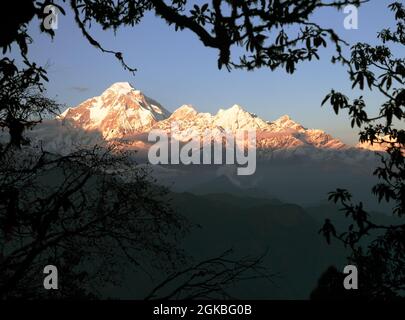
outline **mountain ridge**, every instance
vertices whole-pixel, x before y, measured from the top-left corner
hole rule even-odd
[[[99,130],[106,140],[125,138],[138,134],[147,133],[155,129],[177,134],[176,138],[186,141],[195,136],[205,136],[207,129],[219,133],[227,132],[235,133],[239,130],[255,130],[257,134],[257,148],[264,150],[292,150],[305,148],[333,150],[349,149],[351,147],[319,129],[308,129],[293,120],[287,114],[273,121],[267,121],[248,111],[236,104],[227,109],[219,109],[216,114],[199,112],[190,104],[183,105],[171,113],[156,101],[146,96],[141,91],[134,89],[128,82],[118,82],[110,86],[99,96],[88,99],[73,108],[69,108],[58,117],[59,120],[68,121],[84,130]],[[178,132],[172,132],[174,126]]]
[[[135,89],[127,82],[116,82],[104,91],[101,95],[87,99],[75,107],[69,108],[60,115],[57,119],[64,120],[68,120],[81,127],[85,130],[100,130],[104,138],[109,139],[122,136],[130,132],[144,130],[151,127],[157,121],[167,118],[170,113],[157,102],[153,99],[149,98],[140,91]]]

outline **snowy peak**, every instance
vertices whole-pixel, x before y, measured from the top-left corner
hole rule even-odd
[[[119,95],[124,95],[136,90],[127,82],[117,82],[113,84],[108,88],[104,91],[102,95],[111,93]],[[139,92],[140,91],[136,92],[139,93]]]
[[[150,128],[157,122],[166,119],[171,114],[154,100],[146,96],[140,91],[135,89],[127,82],[117,82],[108,88],[99,96],[88,99],[74,108],[70,108],[63,113],[59,118],[77,125],[86,130],[97,130],[101,132],[104,138],[109,139],[121,137],[135,132],[144,131]]]
[[[173,112],[173,114],[167,119],[156,124],[155,127],[161,129],[168,130],[170,127],[172,122],[176,121],[177,126],[181,130],[190,129],[196,132],[201,132],[201,135],[207,129],[213,130],[218,129],[221,131],[235,132],[238,130],[262,130],[268,127],[268,123],[255,115],[245,111],[240,105],[235,105],[228,109],[221,109],[214,115],[207,113],[200,113],[194,109],[191,105],[184,105]]]
[[[227,109],[219,109],[219,110],[215,116],[218,118],[223,117],[231,117],[235,119],[236,119],[239,117],[254,117],[256,116],[246,111],[239,105],[236,104],[231,107]]]
[[[233,131],[238,130],[258,130],[266,128],[269,125],[265,121],[259,118],[255,115],[244,110],[241,106],[237,105],[233,105],[230,109],[220,109],[217,114],[213,118],[213,120],[216,125],[221,127],[227,130]]]
[[[282,116],[273,122],[276,123],[281,124],[285,124],[291,122],[292,120],[289,115],[284,115]]]
[[[245,113],[249,113],[243,109],[240,105],[239,105],[236,104],[231,107],[227,109],[220,109],[217,114],[217,115],[222,114],[234,114]]]
[[[272,122],[271,121],[272,130],[276,131],[291,130],[299,131],[300,132],[304,132],[305,128],[300,124],[291,119],[289,115],[284,115],[276,120]]]
[[[282,150],[293,150],[313,148],[318,149],[342,149],[347,148],[341,141],[332,137],[321,130],[307,129],[293,120],[287,114],[271,122],[267,121],[247,111],[241,106],[236,104],[227,109],[220,109],[216,114],[200,113],[191,105],[187,104],[180,107],[171,114],[156,101],[146,96],[127,82],[117,82],[110,86],[99,96],[88,99],[74,108],[69,108],[58,118],[66,121],[86,131],[94,130],[101,133],[103,138],[107,140],[118,138],[135,139],[136,133],[146,133],[153,129],[159,129],[183,138],[187,140],[192,136],[203,136],[209,130],[220,133],[225,131],[229,133],[235,133],[239,131],[256,131],[258,149],[269,151]]]
[[[185,105],[184,105],[175,110],[170,117],[170,119],[174,120],[183,119],[191,119],[197,115],[198,113],[193,107],[192,105],[187,104]]]

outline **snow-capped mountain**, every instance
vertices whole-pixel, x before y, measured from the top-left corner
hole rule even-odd
[[[207,129],[211,130],[219,128],[225,131],[234,133],[239,130],[261,130],[268,127],[269,123],[246,111],[240,105],[235,105],[228,109],[220,109],[217,114],[213,115],[209,113],[199,113],[190,105],[184,105],[173,112],[173,114],[168,118],[156,124],[153,128],[158,129],[169,130],[174,123],[178,126],[179,130],[186,130],[191,129],[202,133]]]
[[[359,142],[356,146],[357,148],[378,152],[386,152],[388,148],[393,146],[400,147],[396,140],[391,137],[388,135],[384,136],[379,136],[372,145],[370,142]]]
[[[166,110],[157,102],[146,96],[140,91],[134,89],[128,82],[119,82],[114,84],[107,89],[99,96],[88,99],[76,107],[67,109],[59,118],[71,122],[85,130],[98,130],[105,139],[109,139],[122,137],[130,133],[144,131],[152,127],[157,121],[162,120],[168,117],[171,114]]]
[[[235,133],[240,130],[255,130],[257,137],[257,147],[260,149],[269,149],[273,150],[284,149],[293,149],[307,147],[338,150],[348,148],[344,143],[320,130],[312,129],[307,129],[286,115],[272,122],[266,121],[246,111],[240,105],[235,105],[228,109],[220,109],[217,114],[213,115],[209,113],[199,113],[190,105],[184,105],[178,109],[168,118],[155,124],[152,129],[159,129],[164,130],[173,134],[180,140],[186,141],[196,135],[203,136],[207,129],[218,133],[227,132]],[[179,132],[170,132],[174,129]]]
[[[267,121],[247,111],[239,105],[235,105],[227,109],[220,109],[216,114],[200,113],[192,105],[184,105],[171,113],[154,100],[146,96],[140,91],[134,89],[128,82],[120,82],[112,85],[99,96],[88,99],[76,107],[69,108],[56,119],[54,123],[44,123],[30,133],[32,140],[39,144],[52,146],[52,151],[58,151],[58,144],[61,150],[67,148],[67,144],[78,145],[85,140],[90,146],[93,141],[99,145],[101,140],[105,143],[124,139],[127,146],[137,149],[146,149],[151,145],[146,141],[147,133],[154,128],[165,131],[176,139],[185,142],[196,136],[204,137],[208,129],[213,134],[232,133],[255,130],[256,131],[258,155],[264,158],[272,158],[276,156],[306,155],[312,158],[323,158],[326,154],[337,151],[354,150],[342,142],[321,130],[306,128],[286,115],[274,121]],[[48,133],[55,130],[62,133]],[[89,138],[85,139],[86,133],[89,133]]]

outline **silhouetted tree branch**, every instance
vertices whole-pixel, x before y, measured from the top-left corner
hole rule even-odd
[[[396,2],[389,6],[395,15],[396,25],[396,30],[385,29],[377,35],[382,42],[381,45],[374,46],[364,43],[358,43],[352,47],[351,58],[347,61],[352,88],[359,87],[361,91],[367,88],[377,90],[386,100],[381,106],[378,114],[370,116],[366,110],[367,105],[362,96],[350,102],[347,96],[334,90],[326,96],[323,104],[329,101],[337,115],[340,110],[348,110],[351,120],[352,127],[356,126],[362,129],[360,133],[360,141],[372,144],[382,144],[387,152],[378,154],[381,159],[381,164],[373,173],[381,180],[372,189],[379,202],[385,201],[393,204],[392,214],[400,218],[405,218],[405,163],[404,159],[405,133],[395,122],[402,123],[405,117],[405,91],[403,87],[405,79],[405,58],[395,58],[392,49],[398,45],[402,50],[405,43],[405,8],[403,4]],[[329,195],[330,200],[341,205],[346,217],[350,218],[353,222],[345,232],[337,232],[332,226],[331,221],[327,221],[321,231],[329,242],[332,237],[336,238],[352,249],[352,254],[349,260],[357,266],[362,277],[361,287],[369,298],[378,298],[389,299],[403,295],[405,287],[405,223],[400,219],[396,225],[384,225],[374,223],[362,202],[354,203],[351,195],[346,189],[338,189]],[[364,250],[364,238],[374,235]]]
[[[82,275],[81,281],[85,279],[90,283],[93,276],[98,281],[113,281],[120,273],[125,264],[140,267],[138,260],[144,254],[157,257],[160,262],[169,266],[182,259],[182,254],[177,248],[177,241],[185,229],[186,221],[170,209],[165,190],[156,186],[149,181],[147,172],[140,170],[133,171],[131,182],[124,179],[128,174],[124,172],[126,158],[118,154],[116,150],[105,150],[97,148],[91,150],[81,151],[62,157],[43,152],[27,155],[25,150],[10,150],[2,158],[0,173],[0,235],[1,242],[0,253],[0,297],[23,297],[37,285],[43,267],[51,262],[66,270],[66,276],[77,273]],[[67,290],[61,289],[61,296],[72,294]],[[76,281],[77,288],[84,288],[88,284],[84,285]],[[29,298],[39,298],[41,291]],[[62,287],[67,284],[62,280]]]
[[[177,30],[190,30],[202,41],[202,45],[219,50],[218,67],[239,68],[250,70],[263,67],[274,69],[284,67],[288,73],[293,73],[299,62],[319,58],[318,47],[327,46],[329,40],[334,46],[341,59],[341,45],[346,43],[331,29],[326,28],[311,20],[314,13],[325,7],[340,9],[347,5],[359,5],[369,0],[284,0],[244,1],[212,0],[198,6],[191,1],[183,0],[166,1],[162,0],[121,0],[115,1],[93,0],[69,0],[69,6],[63,0],[61,5],[57,1],[47,0],[42,2],[25,0],[17,6],[15,11],[25,13],[9,23],[9,29],[0,45],[4,52],[16,41],[24,55],[28,52],[28,45],[31,40],[27,31],[27,24],[36,17],[40,23],[41,30],[55,37],[55,31],[44,29],[42,22],[44,15],[43,10],[47,4],[55,4],[63,14],[68,9],[73,11],[74,18],[84,37],[94,46],[104,52],[113,54],[128,71],[135,72],[135,68],[129,67],[124,60],[121,52],[105,49],[90,33],[88,29],[92,23],[98,24],[104,29],[116,30],[124,26],[134,26],[140,23],[145,13],[152,11]],[[240,56],[233,60],[231,52],[235,48],[240,48],[242,52]],[[287,32],[287,26],[296,31]],[[5,11],[5,20],[9,16]]]
[[[46,79],[45,70],[25,60],[27,68],[22,70],[17,69],[12,61],[7,58],[3,58],[0,62],[0,127],[8,129],[10,137],[10,145],[18,147],[26,141],[23,137],[23,131],[42,121],[43,117],[57,114],[59,110],[59,105],[53,100],[46,97],[43,93],[44,89],[41,80]]]
[[[256,258],[230,259],[228,251],[219,257],[207,260],[192,266],[184,271],[176,271],[189,260],[181,249],[179,241],[188,229],[188,221],[172,210],[168,191],[150,178],[148,170],[136,167],[127,153],[123,152],[120,145],[96,146],[90,149],[81,149],[64,156],[49,153],[41,149],[21,145],[24,129],[39,123],[47,112],[54,112],[58,106],[55,102],[45,97],[40,79],[40,70],[32,69],[18,71],[9,60],[5,59],[1,65],[1,83],[7,90],[1,93],[2,109],[0,127],[9,129],[11,140],[7,145],[0,144],[0,299],[13,298],[37,299],[46,297],[57,298],[100,298],[100,289],[107,284],[119,282],[126,269],[136,268],[148,272],[146,264],[158,267],[162,274],[174,271],[175,277],[170,276],[170,284],[180,281],[179,286],[165,298],[181,298],[184,293],[189,298],[206,297],[216,294],[227,295],[226,287],[233,283],[255,277],[268,277],[261,263],[262,257]],[[49,264],[56,265],[61,275],[60,290],[50,294],[42,287],[42,269]],[[162,284],[152,293],[151,298],[164,289]],[[15,134],[15,123],[22,129]],[[180,276],[191,276],[184,283]],[[19,148],[9,148],[12,144]]]
[[[176,272],[171,275],[154,288],[151,292],[145,299],[148,300],[154,300],[181,299],[185,300],[208,299],[228,299],[233,297],[227,291],[229,287],[244,281],[260,278],[272,282],[275,275],[269,273],[268,269],[262,265],[265,254],[258,257],[245,257],[241,259],[235,259],[231,257],[233,250],[228,250],[217,257],[208,259],[194,264],[189,267]]]

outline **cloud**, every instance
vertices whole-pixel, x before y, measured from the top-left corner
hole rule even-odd
[[[88,87],[80,86],[74,86],[69,89],[80,92],[85,92],[89,90],[89,88]]]

